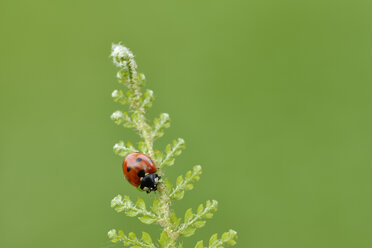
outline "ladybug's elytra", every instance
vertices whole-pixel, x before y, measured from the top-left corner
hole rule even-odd
[[[137,153],[132,153],[127,156],[124,160],[123,165],[123,171],[125,176],[129,183],[136,187],[140,187],[140,188],[148,193],[152,191],[157,191],[157,185],[161,177],[154,173],[158,170],[157,169],[155,164],[151,158],[145,154],[136,152]]]

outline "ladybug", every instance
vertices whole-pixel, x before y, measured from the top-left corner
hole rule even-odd
[[[137,153],[132,153],[127,156],[126,157],[123,162],[123,171],[126,178],[130,184],[145,191],[149,193],[157,190],[157,185],[160,180],[160,176],[154,173],[157,171],[156,166],[152,159],[148,156],[142,153],[136,152]]]

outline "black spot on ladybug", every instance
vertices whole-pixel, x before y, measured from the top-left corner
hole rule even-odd
[[[145,176],[145,170],[141,169],[137,174],[139,178],[140,176],[140,178]]]
[[[143,160],[141,158],[137,158],[136,160],[137,162],[141,162]]]
[[[127,167],[127,171],[128,173],[131,169],[131,167]]]

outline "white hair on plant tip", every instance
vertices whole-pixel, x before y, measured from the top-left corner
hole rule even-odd
[[[155,93],[151,90],[146,91],[148,92],[149,96],[153,96],[154,94]]]
[[[133,53],[127,48],[128,47],[123,46],[119,43],[120,44],[112,44],[112,49],[111,56],[113,57],[117,57],[127,59],[133,59],[134,57]]]
[[[125,146],[119,144],[115,144],[113,148],[114,150],[125,149]]]
[[[118,71],[116,75],[118,79],[122,79],[121,73],[119,72]]]
[[[130,73],[129,80],[133,80],[133,79],[137,78],[137,65],[134,59],[134,55],[133,54],[127,47],[123,46],[119,43],[120,44],[112,44],[112,48],[111,57],[113,58],[113,62],[117,67],[121,67],[123,71],[129,71]],[[118,72],[117,77],[118,79],[122,79],[122,75]]]
[[[112,92],[112,97],[114,98],[119,96],[119,91],[117,89]]]
[[[116,196],[116,197],[112,199],[111,203],[111,207],[114,207],[120,204],[123,204],[122,197],[123,196],[120,195]]]
[[[109,234],[107,234],[109,238],[114,238],[112,237],[116,236],[116,230],[115,229],[111,229],[108,233]]]
[[[121,111],[116,111],[111,115],[111,119],[117,120],[118,119],[123,118],[124,115],[123,114]]]
[[[134,56],[132,52],[126,47],[121,45],[122,44],[112,44],[112,49],[111,56],[113,59],[114,64],[119,67],[126,67],[126,63],[129,62],[129,64],[132,70],[134,70],[138,67],[137,66],[134,60]]]
[[[168,119],[169,118],[169,114],[167,113],[163,113],[162,112],[161,117]]]

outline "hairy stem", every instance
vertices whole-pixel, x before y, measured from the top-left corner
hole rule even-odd
[[[165,186],[162,184],[159,189],[160,196],[159,197],[161,207],[160,210],[162,217],[159,223],[167,233],[168,235],[172,241],[169,246],[170,248],[176,247],[176,241],[178,237],[178,233],[174,232],[176,231],[172,229],[171,220],[170,222],[171,213],[170,204],[171,206],[171,201],[169,197],[166,192]]]

